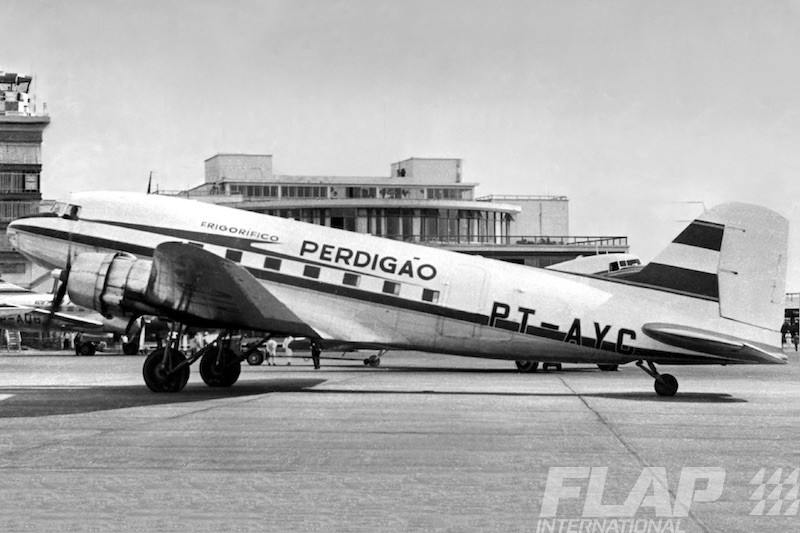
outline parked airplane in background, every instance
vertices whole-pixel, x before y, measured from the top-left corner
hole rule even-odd
[[[77,332],[83,334],[83,342],[76,338],[76,353],[82,355],[91,355],[95,353],[97,343],[91,339],[111,339],[112,333],[125,332],[128,327],[127,321],[105,318],[97,311],[74,305],[67,297],[62,300],[58,309],[52,310],[53,295],[40,293],[0,280],[0,329],[11,331],[24,331],[28,332],[49,331]],[[138,351],[138,341],[123,344],[123,351],[132,354]]]
[[[654,378],[656,393],[670,397],[678,391],[677,379],[657,371],[656,364],[771,364],[787,362],[780,346],[789,222],[768,209],[746,204],[724,204],[705,213],[687,227],[659,256],[635,275],[614,278],[533,268],[172,197],[107,192],[75,194],[68,204],[56,204],[52,213],[12,221],[8,231],[12,243],[26,256],[47,267],[64,269],[62,277],[74,302],[100,311],[104,316],[127,319],[146,314],[172,318],[177,338],[184,324],[204,328],[259,330],[281,336],[310,337],[320,344],[348,342],[367,347],[414,350],[499,359],[604,364],[635,363]],[[199,359],[201,377],[210,386],[231,386],[237,379],[247,352],[238,356],[221,339],[187,360],[174,342],[152,352],[144,361],[143,376],[153,391],[181,391],[189,377],[189,365]]]

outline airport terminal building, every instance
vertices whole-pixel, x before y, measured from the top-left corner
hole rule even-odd
[[[476,197],[475,190],[478,184],[462,181],[462,159],[428,158],[412,158],[391,164],[388,175],[364,177],[282,175],[273,173],[272,155],[219,154],[205,160],[205,182],[186,191],[160,191],[160,193],[186,197],[216,204],[269,214],[362,233],[487,256],[532,266],[545,266],[583,255],[628,251],[627,237],[618,236],[570,236],[567,196],[498,196]]]

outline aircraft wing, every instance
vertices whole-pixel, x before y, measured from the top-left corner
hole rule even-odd
[[[156,247],[153,258],[153,265],[144,298],[160,307],[168,309],[186,323],[201,323],[208,327],[248,329],[296,335],[318,337],[317,333],[299,318],[241,265],[213,254],[196,245],[168,241]]]
[[[51,329],[75,330],[82,331],[101,329],[104,324],[99,321],[72,315],[61,312],[56,312],[51,319]],[[29,306],[6,305],[0,306],[0,321],[7,318],[12,319],[22,314],[29,315],[34,318],[39,318],[42,324],[50,315],[50,310]]]
[[[648,323],[643,326],[644,333],[654,339],[669,345],[712,355],[718,358],[721,363],[745,363],[782,364],[787,362],[787,356],[781,351],[773,347],[753,343],[739,338],[714,332],[686,326],[662,323]]]

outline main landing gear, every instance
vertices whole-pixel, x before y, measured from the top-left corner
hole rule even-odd
[[[647,369],[644,365],[644,361],[640,360],[635,363],[636,365],[655,379],[654,387],[656,392],[659,396],[665,396],[670,397],[676,395],[678,388],[678,382],[676,378],[669,374],[659,374],[652,362],[647,361]]]
[[[204,382],[211,387],[230,387],[238,380],[241,370],[241,362],[245,360],[272,336],[268,336],[241,355],[237,355],[230,347],[231,333],[226,332],[218,337],[215,341],[188,358],[179,350],[179,341],[183,328],[179,325],[173,327],[167,339],[166,346],[155,349],[147,357],[143,366],[143,377],[148,388],[154,392],[177,392],[183,389],[188,381],[190,373],[190,365],[200,359],[200,374]]]

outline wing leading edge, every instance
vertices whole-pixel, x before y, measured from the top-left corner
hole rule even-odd
[[[316,337],[315,331],[298,317],[243,267],[234,262],[211,253],[195,245],[168,241],[156,247],[153,258],[153,266],[145,295],[147,299],[161,307],[169,308],[186,318],[188,323],[197,318],[211,326],[247,329]]]

